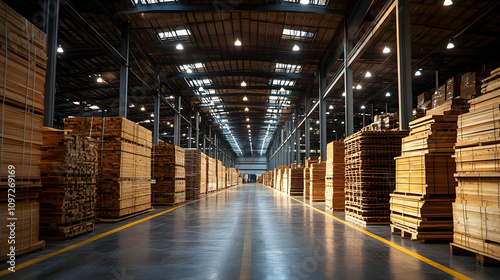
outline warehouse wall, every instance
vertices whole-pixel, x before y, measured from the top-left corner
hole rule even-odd
[[[262,173],[266,173],[267,171],[267,161],[265,156],[249,156],[245,157],[237,157],[236,160],[236,168],[240,170],[238,171],[243,174],[255,174],[258,176]]]

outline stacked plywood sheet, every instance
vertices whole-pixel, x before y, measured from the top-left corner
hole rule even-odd
[[[69,129],[84,137],[95,137],[98,150],[98,169],[96,214],[98,218],[115,219],[139,213],[151,209],[151,158],[152,138],[151,131],[129,120],[119,117],[105,117],[101,118],[66,118],[65,123],[65,129]]]
[[[492,71],[492,77],[483,80],[482,95],[470,101],[471,106],[470,112],[460,116],[458,122],[458,131],[455,155],[457,170],[456,177],[458,181],[456,200],[453,206],[453,221],[454,225],[452,251],[454,253],[463,249],[475,253],[479,262],[483,264],[489,259],[500,260],[500,205],[499,201],[500,193],[499,189],[500,183],[500,69]]]
[[[151,187],[153,204],[164,205],[176,205],[185,202],[186,198],[186,186],[185,155],[185,151],[183,148],[170,144],[161,143],[155,146],[154,144],[151,165],[152,178]]]
[[[325,201],[325,189],[326,167],[326,162],[321,162],[319,163],[312,163],[309,171],[310,175],[310,185],[309,192],[310,190],[309,199],[313,201]]]
[[[216,164],[217,190],[219,191],[225,189],[225,169],[220,160],[216,160]]]
[[[0,253],[0,260],[5,260],[12,245],[8,243],[9,231],[7,218],[17,217],[15,233],[16,237],[15,251],[18,256],[44,247],[45,241],[39,241],[39,203],[36,202],[41,185],[40,176],[40,168],[42,137],[42,125],[44,109],[44,89],[46,66],[46,35],[40,30],[2,2],[0,2],[0,86],[3,90],[0,94],[0,139],[1,143],[0,172],[0,188],[3,194],[0,198]],[[15,210],[11,215],[8,202],[15,200]]]
[[[284,169],[283,167],[283,172],[282,187],[281,191],[285,193],[288,193],[290,181],[290,168],[286,167]]]
[[[199,198],[201,194],[207,194],[207,177],[206,166],[207,156],[198,149],[185,149],[185,168],[186,200],[194,200]]]
[[[404,138],[402,144],[402,156],[396,158],[396,188],[391,197],[391,229],[393,233],[400,233],[404,237],[429,240],[452,239],[452,204],[455,199],[456,182],[453,176],[455,169],[455,162],[452,157],[456,140],[458,115],[467,111],[469,107],[461,105],[455,108],[451,107],[447,110],[439,110],[439,107],[430,111],[438,110],[445,115],[430,115],[410,122],[410,135]],[[448,102],[463,104],[462,100],[455,99]],[[440,106],[448,106],[446,103]]]
[[[345,151],[344,141],[335,141],[327,144],[327,152],[325,189],[325,206],[331,210],[336,211],[344,211],[345,207],[345,165],[344,161]]]
[[[231,168],[231,174],[232,172],[231,179],[231,186],[237,186],[238,184],[238,177],[239,175],[237,170],[235,169],[237,168]]]
[[[206,170],[207,174],[207,193],[211,193],[217,191],[217,174],[216,172],[217,168],[217,164],[216,160],[207,156],[207,166]]]
[[[304,187],[304,167],[300,165],[295,164],[294,163],[290,169],[290,187],[288,193],[289,195],[293,196],[298,195],[302,196],[303,195]]]
[[[306,165],[306,166],[303,170],[303,191],[304,199],[309,199],[310,197],[310,167]]]
[[[43,138],[41,171],[43,188],[40,194],[40,235],[42,239],[62,240],[94,230],[95,219],[97,152],[95,140],[82,137],[67,130],[58,130],[44,127]]]
[[[389,223],[390,211],[389,203],[390,193],[394,190],[395,180],[395,162],[394,157],[401,155],[401,138],[408,136],[408,132],[392,131],[366,132],[362,131],[352,135],[344,140],[345,146],[345,180],[346,204],[345,209],[347,218],[365,224]]]

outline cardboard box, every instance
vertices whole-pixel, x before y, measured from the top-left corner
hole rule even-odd
[[[446,85],[446,100],[450,100],[454,98],[460,97],[459,86],[460,86],[459,79],[458,77],[454,77],[447,80]]]
[[[481,85],[481,81],[484,77],[481,72],[470,72],[461,76],[460,91],[460,97],[466,99],[470,99],[474,96],[478,96],[480,95]]]
[[[425,92],[419,95],[418,98],[417,107],[419,107],[419,108],[425,103],[429,101],[432,101],[432,97],[434,93],[429,91],[430,92]]]
[[[438,88],[437,90],[432,97],[432,108],[435,108],[443,104],[446,100],[446,84]]]

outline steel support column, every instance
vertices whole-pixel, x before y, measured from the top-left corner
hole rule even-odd
[[[326,89],[326,73],[322,73],[320,70],[319,77],[319,103],[320,101],[319,108],[320,142],[320,157],[321,161],[326,161],[327,151],[327,133],[326,110],[326,102],[324,99],[324,92]]]
[[[80,95],[79,112],[79,117],[83,117],[84,109],[84,102],[83,97],[84,96]]]
[[[207,156],[208,155],[206,149],[206,129],[204,125],[203,126],[202,131],[203,147],[203,154],[204,152]]]
[[[130,38],[128,22],[124,22],[121,32],[121,55],[126,59],[125,63],[120,65],[120,79],[119,100],[119,116],[127,118],[128,102],[128,89],[129,67],[130,40]]]
[[[44,112],[44,116],[43,125],[47,127],[53,127],[53,123],[55,111],[55,93],[57,56],[58,40],[58,34],[59,4],[59,0],[49,0],[49,4],[52,8],[50,7],[46,10],[48,19],[48,24],[47,28],[48,32],[47,47],[47,67],[45,83]]]
[[[294,144],[295,140],[292,134],[294,126],[297,121],[294,117],[295,117],[295,115],[291,115],[290,117],[291,119],[290,124],[290,128],[289,133],[290,133],[292,137],[290,139],[290,164],[293,164],[295,160],[295,146]]]
[[[180,147],[181,121],[180,113],[181,103],[181,99],[180,95],[177,94],[175,97],[175,106],[178,113],[175,113],[174,124],[174,143],[175,145]]]
[[[195,141],[196,149],[199,150],[200,150],[199,143],[199,136],[200,132],[199,127],[200,115],[198,111],[196,113],[196,119],[195,123],[196,127],[196,136]]]
[[[156,145],[158,144],[159,137],[160,117],[160,94],[159,92],[155,94],[154,99],[154,122],[153,127],[154,125],[153,132],[153,144]]]
[[[349,35],[346,27],[344,30],[344,76],[345,98],[345,118],[344,122],[345,126],[345,132],[346,138],[354,133],[354,120],[353,113],[354,115],[353,100],[353,91],[352,87],[353,83],[353,73],[351,69],[348,64],[348,60],[349,54],[351,50],[351,43],[349,39]],[[347,23],[344,25],[347,26]]]
[[[187,148],[192,148],[192,127],[190,124],[188,127],[188,143]],[[193,111],[189,110],[188,117],[188,118],[192,123],[192,112]]]
[[[411,46],[410,23],[410,5],[409,0],[396,0],[396,14],[397,48],[398,70],[399,107],[399,126],[401,130],[409,130],[409,123],[412,118],[412,104],[411,61]]]
[[[310,158],[310,119],[307,115],[307,114],[310,110],[311,106],[311,101],[309,96],[307,94],[304,101],[305,115],[305,123],[304,127],[305,131],[304,136],[305,134],[305,156],[306,158]]]
[[[212,145],[212,129],[210,125],[208,128],[209,138],[208,137],[209,144],[208,142],[209,146],[209,151],[208,156],[213,158],[213,155],[212,150],[213,152]]]
[[[295,142],[296,140],[295,150],[296,162],[297,164],[301,164],[301,140],[300,129],[297,129],[295,133]],[[295,119],[296,125],[298,124],[300,119],[298,118],[300,117],[299,112],[300,111],[299,108],[299,103],[296,107],[295,112]]]
[[[219,160],[219,155],[217,147],[218,147],[217,139],[217,135],[215,129],[214,132],[214,139],[213,143],[214,143],[212,148],[214,152],[214,158],[217,160]]]

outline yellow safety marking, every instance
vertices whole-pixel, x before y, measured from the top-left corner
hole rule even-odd
[[[32,265],[42,261],[53,257],[71,250],[81,246],[92,242],[107,236],[125,229],[154,218],[160,216],[177,209],[185,206],[208,198],[215,195],[220,194],[220,192],[211,195],[207,195],[206,197],[183,204],[153,215],[144,218],[109,231],[88,239],[73,245],[67,247],[57,251],[35,259],[19,265],[14,268],[16,272],[21,269]],[[6,270],[0,272],[0,276],[6,275],[13,272]]]
[[[407,249],[390,241],[370,232],[363,229],[343,220],[314,207],[297,199],[290,197],[292,199],[317,211],[325,215],[330,217],[339,222],[363,233],[388,245],[400,251],[420,260],[424,262],[457,278],[462,279],[472,280],[472,279],[443,265],[440,264],[425,257]]]

